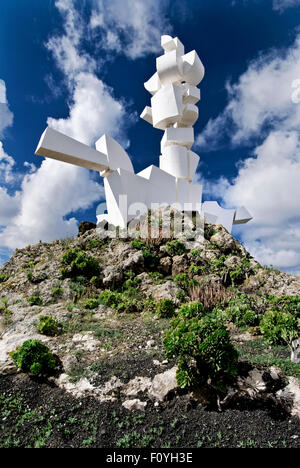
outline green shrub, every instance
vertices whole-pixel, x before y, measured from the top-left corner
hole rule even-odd
[[[191,303],[180,308],[177,316],[171,320],[170,329],[164,334],[164,343],[167,357],[170,358],[174,355],[179,358],[177,377],[179,387],[190,387],[199,383],[210,380],[212,385],[219,389],[223,389],[226,383],[226,379],[231,378],[237,375],[237,366],[238,354],[231,342],[229,333],[222,321],[215,316],[211,315],[204,315],[204,309],[201,303]]]
[[[157,303],[156,308],[156,312],[159,317],[164,318],[169,318],[174,316],[175,312],[175,307],[173,301],[170,299],[162,299]]]
[[[37,375],[48,375],[52,374],[55,368],[56,364],[55,358],[52,354],[47,346],[38,340],[26,340],[22,346],[17,347],[15,351],[10,354],[12,358],[17,367],[21,369],[23,372],[32,374]]]
[[[151,250],[144,249],[143,252],[144,260],[146,269],[147,268],[154,269],[158,266],[159,262],[159,260],[158,256],[150,251]]]
[[[139,250],[142,250],[146,248],[146,242],[141,240],[137,238],[131,241],[131,245],[135,248]]]
[[[53,318],[49,316],[42,316],[39,318],[39,322],[38,329],[41,334],[48,336],[55,336],[59,334],[61,330],[61,327],[57,319]]]
[[[99,303],[105,305],[114,309],[119,312],[131,313],[143,310],[144,306],[142,297],[140,292],[138,288],[129,288],[122,292],[107,290],[103,291],[99,296]]]
[[[0,283],[2,283],[8,280],[9,277],[4,272],[0,272]]]
[[[187,273],[179,273],[173,277],[173,280],[177,286],[184,290],[188,290],[188,289],[192,288],[198,284],[196,280],[192,279],[190,279]]]
[[[33,274],[30,272],[29,271],[26,275],[26,279],[31,282],[33,278]]]
[[[200,267],[199,267],[193,263],[192,264],[189,269],[189,273],[191,273],[193,275],[198,275],[200,271]]]
[[[294,316],[288,312],[283,312],[276,310],[270,310],[265,313],[260,322],[260,330],[264,337],[265,341],[272,345],[281,344],[285,343],[290,344],[293,339],[300,337],[300,319]]]
[[[201,250],[193,249],[190,251],[190,254],[193,255],[191,256],[195,258],[199,256],[201,252],[199,251]]]
[[[62,290],[61,285],[60,283],[56,283],[58,284],[53,288],[52,292],[54,297],[58,297],[62,296],[63,292],[63,288]]]
[[[87,309],[91,310],[97,308],[99,304],[99,300],[95,298],[90,298],[86,300],[85,301],[83,305],[85,309]]]
[[[96,249],[98,249],[102,247],[105,243],[102,239],[91,239],[87,241],[84,246],[85,250],[90,250],[98,248]]]
[[[62,265],[68,265],[70,268],[64,268],[59,271],[64,278],[68,276],[73,277],[81,276],[85,278],[90,279],[94,276],[98,276],[100,271],[98,262],[91,256],[84,251],[78,248],[70,249],[62,256],[61,261]]]
[[[145,242],[139,239],[134,239],[131,243],[133,247],[137,249],[142,250],[144,258],[145,266],[147,268],[153,269],[157,267],[159,263],[159,259],[158,256],[150,251]]]
[[[186,250],[185,245],[181,242],[177,240],[173,240],[166,243],[166,249],[170,256],[171,255],[182,255]]]
[[[272,310],[278,310],[291,313],[292,314],[299,318],[300,318],[300,296],[274,296],[270,295],[272,296],[265,296],[265,299],[268,305],[268,306],[272,308]]]
[[[223,317],[225,320],[233,323],[239,327],[247,326],[251,326],[253,327],[259,325],[259,315],[256,309],[256,304],[255,299],[242,293],[237,293],[237,295],[226,300],[224,307],[219,307],[219,315]]]
[[[36,305],[38,306],[42,306],[43,304],[41,297],[40,298],[39,294],[36,294],[32,296],[27,299],[28,303],[32,306]]]
[[[186,296],[185,292],[183,290],[179,290],[178,292],[177,290],[176,297],[180,303],[181,303],[185,302]]]

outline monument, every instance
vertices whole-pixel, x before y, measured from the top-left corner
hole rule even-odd
[[[36,150],[36,154],[98,171],[104,180],[107,213],[97,215],[97,222],[105,220],[111,224],[125,228],[130,220],[154,207],[165,205],[171,205],[182,211],[200,212],[208,223],[221,224],[230,232],[233,224],[243,224],[253,219],[245,207],[230,210],[224,209],[215,201],[202,202],[202,186],[193,183],[200,157],[191,149],[194,142],[194,125],[198,118],[198,109],[196,104],[200,99],[200,91],[198,87],[204,76],[204,67],[195,50],[185,53],[184,47],[180,40],[164,34],[161,38],[161,43],[164,53],[156,59],[156,72],[144,85],[151,95],[151,106],[146,106],[140,117],[163,132],[161,143],[161,154],[159,158],[159,168],[152,165],[135,174],[131,160],[123,148],[114,139],[104,134],[95,144],[96,150],[48,127],[42,135]]]

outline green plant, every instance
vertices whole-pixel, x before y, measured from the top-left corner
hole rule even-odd
[[[26,279],[31,282],[33,278],[33,274],[30,272],[29,271],[26,275]]]
[[[135,248],[139,250],[142,250],[146,248],[146,243],[143,241],[137,238],[131,241],[131,245]]]
[[[153,253],[149,250],[148,249],[144,249],[143,252],[145,267],[148,268],[153,269],[157,267],[159,263],[159,259],[157,255]]]
[[[191,251],[190,249],[190,254],[193,255],[191,256],[195,258],[199,256],[201,252],[199,251],[201,250],[193,249]]]
[[[28,340],[23,343],[23,345],[16,348],[17,349],[10,354],[17,367],[21,369],[23,372],[28,373],[35,375],[48,375],[52,374],[55,368],[56,364],[55,358],[52,354],[48,347],[39,340]]]
[[[6,282],[8,280],[9,276],[4,273],[5,272],[0,272],[0,283]]]
[[[183,306],[179,309],[177,317],[173,318],[170,324],[170,329],[164,334],[164,344],[167,357],[177,356],[179,359],[177,375],[177,379],[179,387],[190,387],[196,384],[210,379],[211,383],[218,389],[222,389],[227,379],[236,376],[237,372],[237,364],[238,354],[231,342],[229,333],[221,320],[215,316],[211,315],[204,315],[204,306],[200,303],[192,303]]]
[[[128,313],[140,311],[144,309],[144,304],[142,296],[138,288],[129,288],[122,292],[113,291],[109,290],[104,290],[99,296],[99,303],[113,308],[119,312],[123,312]]]
[[[270,310],[265,313],[260,322],[260,330],[263,335],[265,340],[272,345],[285,343],[290,344],[293,339],[300,337],[300,319],[294,316],[288,312],[283,312],[276,310]]]
[[[187,290],[194,287],[198,284],[196,280],[192,279],[190,279],[187,273],[179,273],[173,277],[173,280],[177,286],[184,290]]]
[[[102,247],[105,243],[104,240],[100,239],[90,239],[85,243],[84,248],[86,250],[98,249]]]
[[[99,304],[99,300],[95,298],[88,298],[90,299],[86,299],[83,304],[84,308],[87,309],[91,310],[97,308]]]
[[[81,276],[85,278],[90,279],[94,276],[98,276],[100,271],[98,262],[91,256],[84,251],[78,248],[66,250],[61,259],[61,264],[70,266],[67,268],[65,267],[60,270],[61,275],[64,277],[68,276],[73,277]]]
[[[179,290],[178,292],[177,290],[176,297],[180,303],[181,303],[185,302],[186,298],[186,295],[184,291],[183,290]]]
[[[32,296],[27,299],[28,303],[32,306],[36,305],[38,306],[42,306],[43,304],[42,300],[39,294],[37,292],[36,294]]]
[[[39,318],[39,322],[38,329],[41,334],[48,336],[55,336],[59,334],[61,330],[61,327],[57,319],[53,318],[49,316],[42,316]]]
[[[241,293],[237,292],[235,296],[229,297],[224,304],[218,308],[219,313],[226,321],[231,322],[240,327],[249,326],[254,327],[258,325],[260,317],[259,318],[258,307],[254,298],[248,295]]]
[[[170,299],[162,299],[157,303],[156,308],[156,312],[159,317],[164,318],[169,318],[174,316],[175,314],[175,307],[173,301]]]
[[[59,281],[56,286],[53,288],[52,293],[54,297],[58,297],[62,296],[63,292],[63,290],[61,286],[61,284]]]
[[[132,241],[131,240],[131,245],[135,248],[139,250],[142,250],[145,264],[145,267],[148,268],[153,269],[158,266],[159,262],[159,258],[156,254],[151,252],[147,246],[146,242],[137,238]]]
[[[12,313],[7,307],[8,299],[6,298],[2,298],[1,301],[2,305],[0,305],[0,313],[2,312],[4,313],[6,317],[8,317],[12,315]]]
[[[166,249],[170,256],[171,255],[182,255],[186,250],[184,243],[181,242],[175,239],[176,240],[170,241],[169,240],[166,244]]]

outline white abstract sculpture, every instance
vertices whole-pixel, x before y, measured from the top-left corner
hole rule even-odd
[[[156,59],[156,72],[144,85],[151,95],[151,106],[146,106],[140,117],[164,132],[161,142],[161,155],[159,159],[159,168],[152,165],[135,175],[130,158],[122,147],[111,137],[104,135],[95,143],[96,150],[89,147],[48,127],[42,135],[35,154],[55,159],[98,171],[104,179],[107,213],[97,215],[98,223],[104,220],[114,225],[125,228],[130,220],[140,214],[144,214],[155,205],[176,205],[177,209],[202,212],[208,223],[221,224],[230,232],[233,224],[247,223],[252,217],[244,207],[233,210],[226,210],[220,207],[217,202],[205,202],[201,207],[202,185],[192,183],[200,159],[198,155],[191,150],[194,140],[193,126],[198,118],[198,109],[195,104],[200,100],[200,91],[197,87],[204,77],[204,68],[195,50],[185,54],[184,47],[178,38],[165,35],[160,40],[165,53]]]

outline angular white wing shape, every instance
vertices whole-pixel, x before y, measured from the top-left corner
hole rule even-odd
[[[43,133],[38,144],[35,154],[65,162],[101,172],[108,169],[108,160],[107,155],[93,149],[88,146],[49,127],[48,126]]]
[[[244,224],[248,222],[252,219],[252,217],[248,210],[243,206],[241,206],[236,209],[233,222],[234,225],[239,224]]]
[[[107,156],[109,169],[111,170],[115,170],[119,168],[124,169],[130,173],[134,173],[134,169],[131,160],[126,152],[119,143],[112,138],[105,134],[101,138],[97,140],[95,144],[97,151],[103,153]]]

